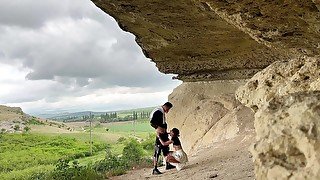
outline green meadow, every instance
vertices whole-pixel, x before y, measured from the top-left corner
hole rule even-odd
[[[141,120],[134,122],[125,122],[105,123],[93,122],[91,132],[91,139],[92,143],[90,143],[90,129],[87,122],[79,123],[65,123],[66,127],[71,127],[75,130],[70,131],[63,128],[53,127],[43,124],[33,124],[30,131],[22,133],[4,133],[0,134],[0,175],[1,179],[75,179],[79,178],[90,179],[91,176],[94,179],[103,179],[110,175],[117,175],[123,173],[132,166],[135,166],[135,162],[132,162],[131,152],[136,153],[133,157],[138,157],[137,161],[149,162],[152,167],[151,159],[153,147],[154,131],[147,120]]]

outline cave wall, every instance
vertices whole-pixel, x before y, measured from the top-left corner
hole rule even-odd
[[[283,60],[300,55],[306,54],[312,56],[319,54],[320,27],[318,2],[309,0],[292,1],[231,1],[190,1],[180,0],[174,1],[154,0],[150,1],[134,0],[91,0],[100,8],[115,18],[123,30],[131,32],[136,36],[136,40],[143,50],[146,56],[154,60],[160,72],[178,74],[178,78],[185,81],[192,81],[226,79],[238,79],[251,77],[257,72],[277,60]]]
[[[243,86],[237,90],[236,96],[242,103],[251,108],[256,112],[254,121],[256,134],[256,140],[253,145],[251,151],[253,155],[255,166],[255,172],[257,179],[320,179],[320,94],[320,58],[308,57],[301,57],[283,62],[276,62],[257,74],[252,78]]]
[[[253,116],[253,111],[249,108],[241,104],[235,97],[235,90],[246,82],[243,80],[223,80],[221,81],[213,81],[209,82],[205,81],[197,82],[185,82],[173,90],[169,97],[169,101],[173,103],[174,106],[167,115],[168,127],[170,129],[174,127],[178,128],[181,132],[181,136],[180,136],[183,148],[189,155],[193,155],[202,149],[210,147],[217,143],[243,135],[243,138],[249,138],[254,135]]]
[[[115,18],[121,28],[136,35],[136,41],[140,46],[146,56],[152,59],[161,72],[177,74],[177,78],[184,81],[182,85],[176,88],[169,98],[175,105],[168,117],[170,126],[175,126],[182,129],[183,146],[190,153],[216,142],[233,138],[243,133],[252,134],[252,124],[254,115],[254,124],[257,137],[251,149],[255,165],[256,179],[320,179],[320,164],[319,101],[320,71],[319,67],[320,57],[320,0],[259,0],[255,1],[243,0],[239,1],[231,0],[178,0],[174,1],[154,0],[147,1],[137,0],[91,0],[101,9]],[[249,79],[247,83],[241,82],[235,84],[230,80]],[[234,97],[236,89],[242,85],[239,89]],[[238,100],[246,106],[241,105]]]

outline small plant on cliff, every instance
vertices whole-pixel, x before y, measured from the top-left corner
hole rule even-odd
[[[25,132],[29,132],[31,129],[30,127],[26,126],[25,125],[24,130]]]
[[[2,128],[0,132],[0,134],[4,134],[6,131],[6,129]]]
[[[20,126],[18,125],[16,125],[12,128],[16,131],[20,130]]]

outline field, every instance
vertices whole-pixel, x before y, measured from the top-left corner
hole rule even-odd
[[[131,138],[143,143],[147,140],[154,131],[150,126],[148,121],[140,121],[134,122],[124,122],[106,123],[92,122],[92,155],[90,145],[90,131],[89,122],[85,122],[65,123],[64,127],[49,126],[44,124],[30,125],[30,131],[23,133],[6,133],[0,134],[0,177],[3,179],[32,179],[32,175],[36,173],[44,173],[52,171],[59,159],[64,158],[71,160],[76,160],[81,165],[88,165],[104,159],[106,156],[106,147],[109,147],[113,155],[121,154],[125,145],[125,141]],[[151,150],[144,150],[144,156],[151,156]]]

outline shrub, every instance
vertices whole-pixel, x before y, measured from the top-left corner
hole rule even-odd
[[[0,134],[4,134],[7,130],[3,128],[2,128],[0,132]]]
[[[56,168],[44,179],[50,179],[69,180],[96,180],[103,179],[103,177],[101,174],[94,170],[92,166],[91,165],[85,166],[80,166],[77,161],[73,161],[72,165],[70,167],[69,162],[69,161],[65,159],[60,159],[58,163],[56,164]]]
[[[123,156],[117,156],[112,154],[109,148],[106,149],[106,157],[104,160],[100,161],[95,164],[95,170],[99,172],[104,173],[108,176],[114,176],[123,174],[128,170],[142,162],[143,156],[143,150],[140,144],[136,140],[132,139],[130,139],[126,144],[123,150],[122,155]]]
[[[20,126],[19,125],[15,125],[13,129],[16,131],[20,130]]]
[[[25,125],[24,130],[25,132],[29,132],[31,129],[30,127],[26,126]]]
[[[149,134],[148,138],[141,143],[142,148],[145,150],[150,152],[151,150],[151,153],[154,149],[155,139],[155,134]]]
[[[122,153],[123,157],[123,159],[127,162],[129,166],[133,166],[139,163],[143,156],[143,150],[140,144],[135,139],[131,139],[125,146]]]
[[[124,172],[128,169],[127,164],[122,158],[111,154],[103,160],[100,161],[95,164],[95,170],[97,170],[99,172]]]
[[[30,125],[42,125],[46,124],[38,120],[34,117],[32,119],[28,120],[27,124],[28,123]]]

